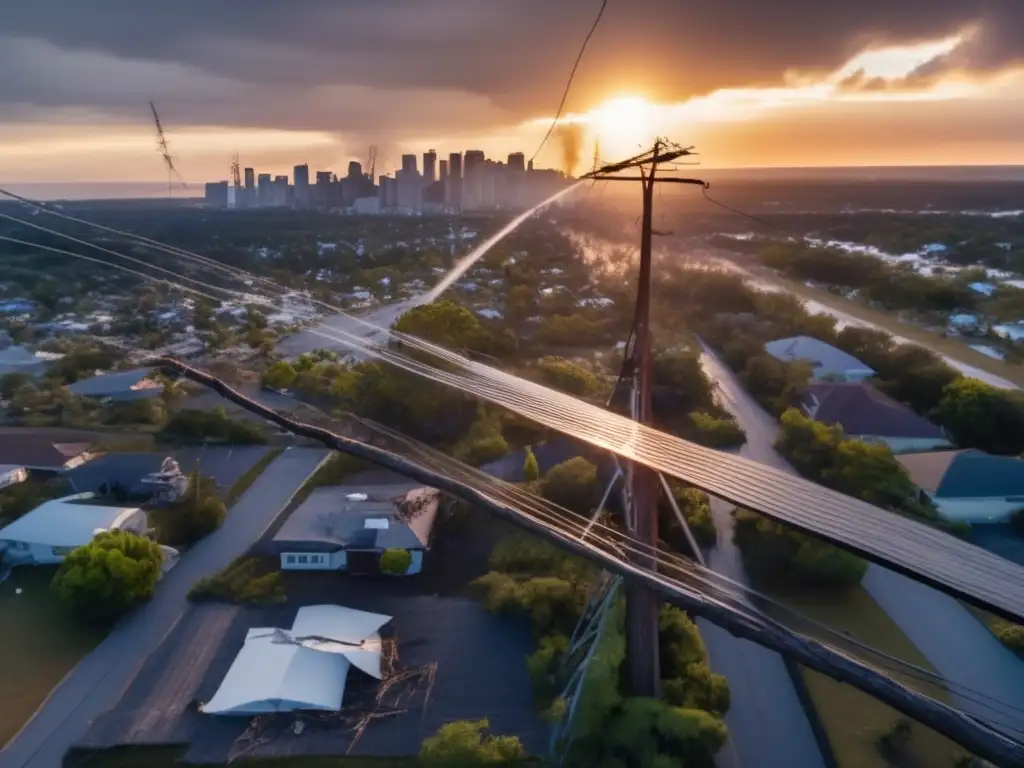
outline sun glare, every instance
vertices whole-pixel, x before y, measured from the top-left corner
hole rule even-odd
[[[652,141],[659,128],[658,107],[640,96],[619,96],[607,100],[586,114],[581,121],[589,125],[595,137],[600,143],[602,154],[609,157],[630,154]]]

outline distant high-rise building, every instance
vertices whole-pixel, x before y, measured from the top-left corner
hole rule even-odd
[[[328,184],[332,182],[332,173],[329,171],[317,171],[315,177],[316,185],[323,185]]]
[[[437,161],[437,154],[435,150],[431,149],[423,154],[423,177],[424,183],[428,185],[433,183],[436,179],[435,173]]]
[[[404,212],[417,212],[422,210],[423,196],[423,178],[417,170],[407,170],[403,168],[395,173],[395,179],[397,190],[397,207]]]
[[[398,194],[397,183],[395,179],[387,176],[379,176],[379,185],[378,196],[381,210],[392,210],[398,206]]]
[[[479,150],[466,150],[464,157],[462,196],[462,209],[468,211],[481,209],[485,207],[484,198],[484,168],[486,161],[484,152]]]
[[[448,167],[448,177],[445,189],[445,205],[457,211],[462,209],[462,157],[460,153],[450,153]]]
[[[269,206],[272,201],[272,185],[271,174],[258,174],[257,184],[258,183],[257,201],[259,206]]]
[[[408,173],[418,173],[416,154],[403,154],[402,159],[401,170]]]
[[[272,187],[271,205],[277,207],[283,207],[289,205],[289,181],[287,175],[277,175],[274,179]]]
[[[228,181],[223,181],[206,183],[205,188],[205,195],[204,202],[208,207],[224,208],[228,207],[228,190],[229,186]]]
[[[439,161],[439,168],[438,181],[445,183],[448,178],[448,160],[443,159]]]
[[[309,175],[309,168],[307,164],[295,165],[293,173],[293,180],[295,196],[295,202],[297,206],[302,207],[308,206],[310,202]]]
[[[244,168],[244,190],[241,201],[241,204],[246,207],[256,206],[257,202],[257,195],[255,181],[255,172],[253,168]]]
[[[358,161],[350,161],[348,164],[348,170],[347,177],[351,179],[363,176],[361,163]]]
[[[508,155],[507,162],[507,166],[510,171],[517,172],[525,172],[525,155],[521,152],[516,152]]]
[[[532,159],[528,161],[528,163],[527,170],[531,172],[534,171],[534,163],[533,159]]]

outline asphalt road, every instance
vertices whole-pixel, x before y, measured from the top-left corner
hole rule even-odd
[[[862,585],[908,637],[943,678],[971,690],[951,694],[955,706],[996,727],[1011,726],[1021,729],[1024,716],[1024,663],[1002,645],[973,614],[954,598],[876,564],[870,564]],[[745,457],[788,471],[794,471],[772,448],[778,425],[743,389],[734,375],[705,347],[705,369],[717,384],[722,406],[732,411],[748,434],[742,452]],[[991,698],[1007,704],[1011,709],[991,703]]]
[[[163,580],[152,600],[119,624],[101,644],[71,671],[31,720],[0,754],[0,765],[4,768],[58,768],[66,751],[84,735],[90,723],[114,704],[129,684],[148,655],[155,650],[181,617],[187,606],[187,593],[196,580],[219,571],[247,549],[282,511],[292,496],[330,453],[325,449],[290,448],[274,460],[232,508],[221,528],[195,546]]]
[[[708,649],[712,670],[727,676],[732,694],[732,702],[726,719],[731,739],[715,759],[719,768],[739,768],[756,765],[824,766],[822,754],[782,657],[777,653],[733,636],[710,622],[698,618],[697,623]],[[733,374],[709,352],[703,359],[705,370],[717,384],[719,403],[734,414],[747,431],[748,441],[741,450],[743,457],[785,469],[790,469],[771,447],[776,427],[772,419],[745,393]],[[749,584],[739,551],[732,542],[732,505],[712,498],[711,508],[718,535],[716,546],[705,554],[708,568],[739,582]]]

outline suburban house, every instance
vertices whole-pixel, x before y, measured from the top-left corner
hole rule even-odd
[[[811,366],[814,379],[818,381],[861,381],[874,375],[875,371],[851,355],[843,351],[812,337],[800,336],[769,341],[764,350],[770,355],[783,362],[805,362]]]
[[[868,384],[861,383],[822,383],[810,385],[801,391],[799,396],[802,409],[808,417],[829,425],[839,424],[847,436],[871,443],[884,443],[895,453],[920,452],[954,447],[943,430]]]
[[[291,630],[276,628],[249,628],[241,649],[214,695],[199,707],[201,712],[213,715],[250,717],[262,714],[307,710],[336,712],[341,709],[349,671],[352,667],[378,680],[382,678],[382,642],[380,629],[391,620],[390,616],[365,612],[335,605],[316,605],[299,608]]]
[[[134,369],[136,370],[106,373],[68,385],[68,390],[75,396],[122,402],[153,398],[162,395],[163,385],[151,378],[153,371],[149,369]]]
[[[91,444],[86,442],[55,442],[52,436],[40,434],[24,433],[6,435],[0,442],[0,465],[17,466],[32,471],[43,473],[63,473],[89,462],[96,456],[91,450]]]
[[[355,575],[380,573],[380,555],[388,549],[402,549],[411,553],[412,561],[406,575],[420,573],[440,501],[440,494],[437,490],[411,485],[384,485],[380,486],[338,486],[318,488],[290,515],[272,539],[272,553],[280,557],[282,569],[307,570],[347,570]]]
[[[47,501],[0,530],[0,556],[8,566],[58,564],[74,549],[90,542],[98,532],[110,530],[126,530],[142,535],[147,531],[148,521],[145,511],[132,507],[103,506],[87,503],[95,498],[94,494],[84,493]]]
[[[65,478],[76,493],[91,492],[103,496],[111,495],[122,501],[129,500],[141,503],[150,502],[171,502],[183,496],[189,489],[189,477],[183,474],[178,464],[172,457],[157,453],[112,453],[103,455],[66,473]]]
[[[920,492],[923,501],[929,500],[935,504],[940,515],[949,520],[973,523],[1003,523],[1013,511],[1024,508],[1024,461],[1013,457],[997,456],[971,449],[967,450],[906,454],[897,457]]]
[[[0,350],[0,376],[11,374],[23,374],[32,378],[37,378],[43,375],[51,363],[65,356],[57,353],[39,352],[31,352],[23,346],[11,346]]]

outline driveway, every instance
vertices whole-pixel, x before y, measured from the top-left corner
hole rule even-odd
[[[957,600],[909,578],[871,563],[861,585],[900,628],[944,679],[970,689],[965,695],[951,694],[951,699],[956,707],[996,727],[1004,725],[1020,728],[1020,712],[1024,710],[1024,664],[1008,650]],[[744,390],[735,375],[705,346],[703,358],[705,369],[717,384],[723,406],[732,412],[748,434],[742,453],[745,457],[791,472],[792,468],[774,451],[773,445],[778,425]],[[992,706],[985,698],[995,699],[1016,709]]]
[[[825,766],[822,754],[783,658],[777,653],[731,635],[723,629],[700,618],[697,624],[708,648],[712,669],[728,677],[733,701],[726,718],[731,738],[715,760],[719,768],[739,768],[756,765]],[[785,469],[789,468],[772,447],[776,427],[773,420],[745,393],[733,374],[711,353],[703,357],[704,369],[718,385],[719,403],[734,414],[747,431],[748,440],[741,450],[743,457]],[[705,553],[707,567],[744,585],[749,583],[739,550],[732,542],[731,504],[712,498],[711,508],[717,531],[717,545]]]
[[[322,449],[290,448],[274,460],[232,508],[223,526],[188,552],[160,584],[154,598],[120,623],[96,649],[75,667],[31,720],[0,754],[0,764],[5,768],[58,768],[66,751],[83,736],[92,721],[114,705],[148,656],[174,627],[187,608],[187,593],[196,580],[221,570],[250,546],[280,513],[305,480],[320,466],[330,452]]]

